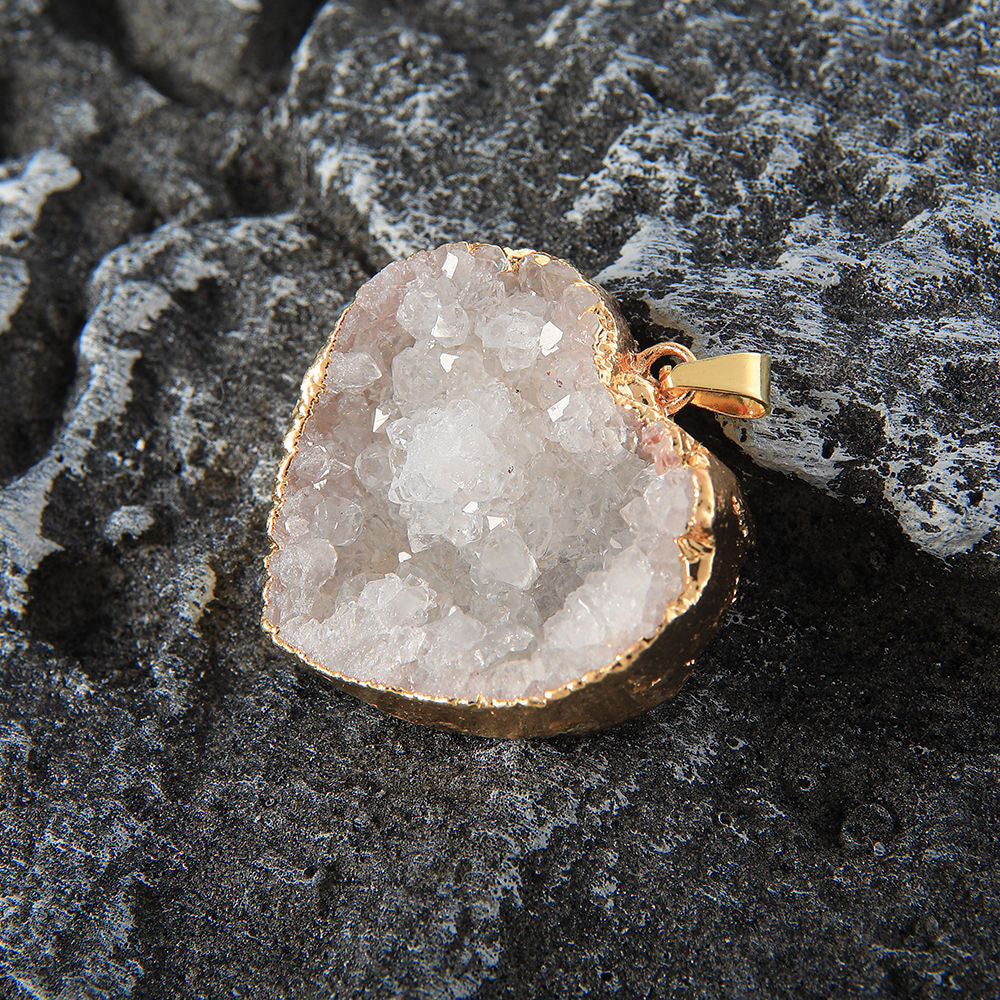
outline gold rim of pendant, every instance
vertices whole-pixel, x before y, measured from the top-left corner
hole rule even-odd
[[[394,716],[415,723],[489,737],[518,738],[589,732],[613,725],[648,710],[676,693],[693,670],[692,660],[716,632],[736,592],[739,566],[750,543],[749,523],[739,487],[733,474],[709,451],[674,423],[670,416],[688,403],[736,417],[755,417],[770,412],[768,356],[746,352],[697,361],[682,344],[662,344],[640,353],[614,300],[569,263],[533,249],[503,250],[513,271],[529,258],[540,266],[555,262],[573,268],[581,283],[596,291],[599,324],[594,347],[595,372],[617,403],[634,411],[643,424],[662,423],[683,466],[691,472],[695,499],[685,533],[676,539],[684,580],[681,592],[669,603],[659,627],[620,652],[610,663],[536,696],[513,699],[452,699],[393,688],[326,668],[280,637],[278,629],[262,616],[262,626],[275,642],[321,673],[341,689]],[[330,354],[351,304],[343,312],[330,338],[304,378],[278,474],[274,506],[267,524],[270,532],[284,499],[286,474],[313,403],[322,390]],[[654,374],[654,366],[668,357],[676,362]],[[278,547],[272,544],[264,566]],[[269,582],[264,591],[265,608]]]

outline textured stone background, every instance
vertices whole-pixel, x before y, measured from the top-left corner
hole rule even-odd
[[[317,3],[312,0],[0,0],[0,705],[0,996],[52,998],[279,997],[995,997],[1000,991],[1000,790],[998,393],[1000,389],[1000,22],[993,2],[823,2]],[[701,352],[754,345],[775,355],[776,415],[750,431],[694,414],[685,423],[742,474],[759,541],[729,622],[676,702],[605,735],[540,743],[495,743],[421,730],[376,714],[299,669],[257,633],[265,515],[282,433],[304,369],[351,292],[388,258],[437,240],[487,237],[567,255],[617,293],[642,337],[680,336]]]

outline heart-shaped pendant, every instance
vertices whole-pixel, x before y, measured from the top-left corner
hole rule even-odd
[[[535,251],[459,242],[389,265],[361,288],[304,380],[276,486],[263,623],[275,641],[366,702],[411,721],[491,736],[516,737],[598,729],[630,717],[677,692],[734,596],[738,566],[748,542],[748,525],[736,479],[715,457],[669,418],[688,401],[736,416],[759,416],[768,409],[768,363],[765,355],[742,354],[696,362],[685,348],[670,343],[639,353],[612,299],[567,263]]]

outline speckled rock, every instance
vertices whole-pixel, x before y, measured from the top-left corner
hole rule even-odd
[[[300,47],[272,128],[292,149],[317,200],[334,213],[354,210],[377,246],[394,256],[459,236],[529,244],[567,258],[649,313],[654,337],[674,329],[698,354],[760,348],[773,354],[777,388],[775,416],[748,436],[743,426],[728,429],[760,463],[862,502],[884,503],[916,544],[944,558],[983,545],[996,554],[998,415],[1000,204],[995,149],[999,139],[1000,75],[984,54],[998,44],[995,14],[988,4],[922,5],[799,3],[746,17],[738,7],[701,3],[568,3],[555,9],[512,12],[505,4],[429,5],[404,16],[330,4],[321,11]]]
[[[319,3],[315,0],[206,0],[198,4],[178,4],[169,0],[132,0],[117,5],[114,27],[120,32],[117,41],[125,58],[166,93],[190,103],[253,106],[262,101],[286,69],[287,60]]]
[[[143,66],[116,26],[138,5],[0,2],[0,219],[22,231],[0,247],[0,577],[0,995],[60,998],[440,998],[825,996],[990,998],[1000,991],[995,929],[1000,922],[998,592],[994,550],[995,395],[996,15],[989,4],[599,4],[329,5],[319,13],[302,48],[237,109],[210,87],[185,90],[191,39],[178,37],[169,80]],[[301,375],[343,305],[392,250],[471,235],[547,246],[620,291],[632,325],[648,343],[673,322],[698,349],[762,342],[777,354],[778,414],[741,447],[698,413],[685,422],[740,474],[758,539],[731,616],[677,700],[609,733],[544,742],[498,743],[423,730],[382,716],[296,668],[258,629],[271,478]],[[218,63],[233,81],[255,64],[236,38]]]

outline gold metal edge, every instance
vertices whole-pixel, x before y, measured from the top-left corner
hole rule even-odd
[[[686,578],[681,594],[668,604],[661,625],[652,635],[642,637],[608,664],[537,696],[514,699],[479,699],[475,701],[427,695],[361,680],[323,666],[280,637],[280,629],[267,620],[267,599],[270,582],[269,560],[278,547],[274,542],[264,560],[267,579],[264,587],[261,625],[275,643],[324,675],[337,687],[398,718],[438,728],[497,738],[518,738],[587,732],[613,725],[642,712],[674,695],[690,674],[692,657],[710,640],[735,594],[738,566],[749,544],[746,514],[735,477],[716,457],[646,401],[624,392],[617,382],[613,363],[618,352],[634,350],[635,343],[613,299],[597,284],[588,280],[569,262],[535,250],[503,248],[513,271],[531,256],[541,265],[554,260],[574,270],[582,283],[598,294],[594,355],[597,375],[620,404],[632,408],[643,422],[662,421],[672,436],[676,453],[692,474],[695,500],[685,534],[676,539]],[[330,354],[353,302],[344,309],[327,342],[304,377],[276,479],[274,502],[267,524],[269,534],[285,495],[285,474],[296,452],[301,432],[322,387]],[[468,243],[471,250],[491,244]]]

